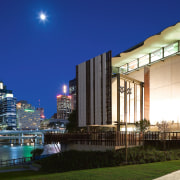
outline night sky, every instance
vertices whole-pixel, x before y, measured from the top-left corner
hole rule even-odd
[[[110,0],[18,0],[0,0],[0,78],[9,89],[13,90],[14,96],[19,100],[26,100],[34,106],[38,106],[38,101],[40,98],[41,107],[45,107],[45,116],[48,118],[56,112],[56,95],[61,93],[63,84],[68,84],[69,80],[75,78],[75,66],[80,63],[94,57],[107,51],[112,50],[113,56],[143,41],[150,36],[162,31],[163,29],[180,21],[180,15],[179,10],[180,4],[180,0],[153,0],[149,1],[141,0]],[[41,22],[38,18],[40,11],[45,12],[48,17],[45,23]]]

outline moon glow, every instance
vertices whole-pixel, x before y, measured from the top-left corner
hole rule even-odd
[[[43,13],[40,14],[40,19],[43,21],[45,21],[47,17],[45,17],[47,16]]]

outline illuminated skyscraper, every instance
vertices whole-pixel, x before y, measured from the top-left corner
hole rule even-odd
[[[70,114],[72,110],[71,109],[71,96],[62,95],[58,95],[57,98],[57,119],[68,119],[69,115]]]
[[[16,128],[17,125],[16,120],[16,98],[14,98],[12,91],[13,90],[7,90],[3,83],[4,82],[0,82],[0,125],[1,129],[12,129]]]

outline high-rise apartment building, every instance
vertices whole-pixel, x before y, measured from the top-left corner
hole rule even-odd
[[[35,107],[34,107],[26,101],[22,100],[17,103],[17,120],[19,128],[20,129],[28,129],[26,130],[33,129],[38,129],[40,127],[40,123],[43,118],[41,118],[42,111],[40,110],[43,108],[39,108],[35,109]]]
[[[73,97],[69,96],[63,95],[58,95],[57,98],[57,119],[67,119],[69,118],[69,114],[70,114],[72,110],[71,107],[71,98]]]
[[[12,91],[13,90],[7,90],[3,83],[4,82],[0,82],[0,125],[1,129],[12,129],[16,128],[17,125],[16,120],[16,98],[14,98]]]
[[[39,107],[35,109],[41,112],[40,113],[41,119],[45,119],[44,110],[44,108]]]
[[[69,81],[69,95],[71,95],[71,109],[74,110],[76,109],[76,78],[74,79]]]

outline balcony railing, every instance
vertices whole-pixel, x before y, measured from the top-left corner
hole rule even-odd
[[[175,55],[180,53],[180,41],[177,41],[173,43],[161,48],[156,50],[157,51],[151,52],[141,57],[133,60],[130,62],[123,65],[119,68],[119,73],[124,74],[128,74],[129,72],[137,70],[142,67],[146,65],[150,65],[159,61],[161,61],[170,56]]]

